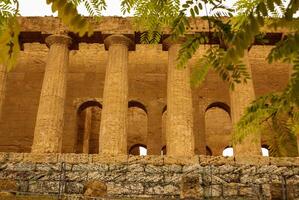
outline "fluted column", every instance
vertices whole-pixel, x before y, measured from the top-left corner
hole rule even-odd
[[[168,68],[167,91],[167,110],[166,133],[166,139],[167,155],[181,157],[186,156],[190,156],[194,155],[194,147],[193,124],[193,120],[192,97],[190,83],[190,69],[187,65],[184,69],[177,69],[177,61],[178,53],[180,48],[180,44],[172,43],[166,43],[168,50]]]
[[[247,49],[244,53],[243,63],[246,65],[247,70],[250,75],[251,79],[246,82],[248,83],[244,83],[236,84],[234,90],[230,90],[231,111],[232,123],[234,125],[236,125],[243,115],[245,113],[246,109],[255,98],[255,94],[254,89],[252,78],[251,67],[248,56],[248,52]],[[241,143],[234,146],[234,154],[237,156],[250,156],[261,155],[261,149],[260,138],[253,138],[257,136],[258,135],[253,133],[253,134],[245,138],[244,139]]]
[[[66,91],[66,75],[68,66],[69,58],[69,50],[68,48],[72,40],[68,37],[63,35],[52,35],[46,38],[46,42],[49,47],[49,52],[45,69],[43,84],[42,86],[39,104],[35,127],[33,144],[32,148],[32,152],[39,153],[50,153],[61,152],[61,144],[64,122],[64,107]]]
[[[148,107],[148,125],[147,144],[147,151],[148,155],[161,155],[161,151],[162,145],[161,147],[162,139],[162,110],[160,105],[159,107],[159,103],[155,101],[156,102],[151,102]]]
[[[6,78],[7,80],[7,67],[5,66],[6,65],[0,64],[0,121],[2,118],[2,113],[3,107],[2,109],[3,105],[5,96]]]
[[[128,99],[128,52],[129,48],[132,44],[132,41],[126,37],[122,35],[111,35],[105,39],[105,45],[108,50],[108,62],[106,70],[104,90],[103,99],[103,106],[100,130],[99,144],[99,152],[103,154],[114,155],[123,154],[127,154],[127,121]]]

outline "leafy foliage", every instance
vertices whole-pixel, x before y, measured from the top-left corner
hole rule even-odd
[[[0,59],[0,64],[4,64],[8,69],[9,70],[15,65],[20,49],[18,40],[19,30],[19,26],[18,21],[15,19],[18,15],[18,2],[14,0],[3,0],[0,4]]]

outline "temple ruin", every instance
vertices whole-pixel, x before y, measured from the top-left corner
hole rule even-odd
[[[202,45],[184,69],[177,68],[177,57],[181,42],[170,42],[167,29],[158,45],[140,44],[140,32],[136,31],[130,18],[104,17],[100,22],[89,19],[95,29],[93,35],[80,37],[70,31],[55,17],[23,17],[18,19],[21,25],[20,42],[22,48],[17,65],[8,73],[5,66],[0,66],[0,169],[0,191],[11,191],[25,195],[36,194],[64,195],[71,199],[86,194],[86,184],[92,181],[99,181],[107,186],[107,197],[189,198],[264,199],[299,199],[299,158],[294,156],[279,158],[262,156],[261,147],[267,147],[267,134],[261,134],[261,139],[255,143],[250,137],[234,147],[234,157],[222,157],[223,150],[232,146],[231,141],[232,128],[238,121],[251,101],[260,96],[275,91],[282,91],[288,83],[291,67],[285,63],[268,64],[265,58],[275,43],[281,39],[284,31],[266,31],[267,44],[257,43],[244,53],[243,61],[252,78],[245,84],[238,84],[233,92],[215,71],[210,71],[202,85],[196,88],[190,86],[190,76],[192,68],[210,45],[217,45],[217,39],[211,40],[209,44]],[[209,33],[208,25],[206,21],[196,20],[186,34]],[[3,186],[10,180],[12,187],[8,188]],[[297,140],[289,148],[297,148]],[[148,156],[139,156],[144,150]]]

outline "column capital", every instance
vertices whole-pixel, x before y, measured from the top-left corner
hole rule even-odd
[[[179,38],[175,40],[170,36],[168,37],[167,38],[163,40],[162,45],[163,52],[164,51],[168,51],[171,46],[176,45],[180,45],[186,41],[186,38],[184,37],[179,37]]]
[[[108,50],[111,45],[115,45],[115,44],[117,45],[118,44],[127,46],[129,50],[134,50],[134,42],[129,38],[123,35],[117,34],[113,35],[111,35],[105,38],[104,40],[105,50]]]
[[[64,44],[68,46],[70,46],[70,45],[72,41],[73,40],[69,37],[65,35],[60,35],[56,34],[58,35],[54,34],[56,35],[51,35],[46,38],[45,41],[48,47],[49,47],[54,44],[58,43],[59,44]]]

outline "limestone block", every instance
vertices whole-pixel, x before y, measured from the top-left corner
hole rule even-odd
[[[222,194],[222,185],[210,185],[206,187],[204,187],[204,197],[220,197]]]
[[[84,184],[81,182],[73,181],[75,182],[69,181],[67,183],[66,181],[65,188],[65,193],[68,194],[83,194],[84,188]],[[76,199],[73,197],[71,198],[69,199]]]
[[[199,155],[199,163],[202,165],[215,165],[215,166],[227,164],[234,164],[234,162],[235,162],[233,157],[214,156],[211,156]]]
[[[299,157],[270,157],[270,163],[271,165],[282,166],[299,166]]]
[[[198,164],[199,162],[198,156],[170,156],[166,155],[168,156],[163,156],[164,158],[164,164],[173,164],[184,165],[188,164],[186,165]]]
[[[162,175],[164,174],[149,174],[145,172],[128,172],[126,175],[126,181],[131,182],[139,182],[147,184],[156,184],[163,181],[164,176]]]
[[[116,163],[120,164],[127,163],[128,161],[128,155],[107,155],[95,154],[90,156],[92,156],[92,163],[108,163],[106,164],[112,163]]]
[[[88,178],[88,172],[86,171],[82,171],[84,172],[80,171],[81,172],[75,171],[77,172],[68,171],[65,175],[65,179],[68,181],[86,181]]]
[[[18,189],[17,182],[13,180],[0,180],[0,191],[17,191]]]
[[[203,189],[201,185],[200,184],[201,181],[200,180],[201,177],[197,176],[193,176],[187,175],[186,176],[182,176],[181,182],[180,193],[180,198],[183,199],[199,199],[203,197]]]
[[[103,172],[108,171],[108,166],[109,168],[108,164],[95,164],[91,163],[93,164],[74,164],[72,168],[72,171],[92,171]]]
[[[24,154],[22,153],[8,153],[8,161],[13,162],[21,162],[23,159]]]
[[[93,155],[83,154],[79,154],[69,153],[67,154],[59,154],[58,158],[58,162],[63,162],[75,164],[83,163],[87,163],[91,162],[91,156]]]
[[[105,183],[100,181],[89,181],[91,182],[87,182],[84,186],[83,193],[84,191],[84,196],[93,197],[105,197],[107,194],[107,187]]]
[[[58,159],[58,154],[47,154],[31,153],[24,153],[24,162],[42,163],[57,163]]]
[[[162,166],[162,169],[164,173],[182,173],[182,165],[176,164],[166,164]]]
[[[223,196],[226,197],[234,196],[238,196],[238,192],[239,184],[235,183],[231,183],[223,185]]]
[[[154,195],[178,195],[180,194],[180,190],[179,187],[172,184],[167,184],[169,185],[158,185],[150,186],[145,188],[145,194]]]
[[[141,156],[135,156],[129,155],[128,160],[128,164],[136,163],[140,163],[156,165],[163,165],[164,163],[164,157],[162,156],[153,155]]]
[[[260,156],[256,156],[252,155],[253,156],[247,156],[243,155],[241,156],[235,156],[235,158],[236,164],[245,165],[269,165],[270,161],[269,157]]]
[[[162,167],[159,165],[157,166],[153,164],[146,164],[145,167],[145,172],[151,174],[156,174],[163,173]]]
[[[88,172],[88,178],[86,179],[91,180],[98,180],[105,181],[106,179],[106,172],[100,172],[95,171],[91,172]]]
[[[2,162],[6,162],[8,158],[8,153],[2,152],[0,152],[0,164]]]
[[[132,165],[128,165],[128,171],[131,172],[144,172],[145,170],[145,165],[143,164],[130,164]]]

